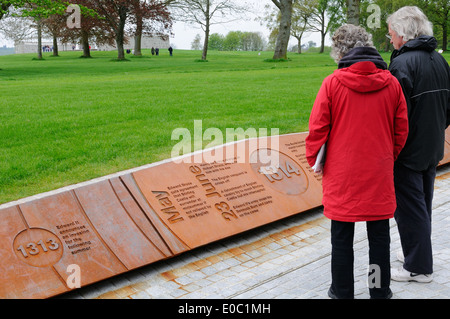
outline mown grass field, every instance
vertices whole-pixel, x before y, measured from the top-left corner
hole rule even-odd
[[[46,53],[43,61],[33,60],[34,54],[0,56],[0,204],[109,174],[170,158],[172,147],[179,142],[171,139],[172,131],[177,128],[186,128],[193,132],[194,120],[202,120],[203,131],[213,126],[225,132],[226,128],[267,128],[278,128],[281,134],[306,131],[313,101],[324,78],[336,68],[334,61],[326,54],[290,54],[288,62],[264,62],[272,56],[272,52],[210,52],[207,63],[198,62],[200,51],[175,51],[172,58],[165,49],[157,57],[144,50],[144,56],[139,58],[128,55],[129,61],[115,63],[116,52],[92,52],[93,59],[80,59],[81,52],[61,52],[58,58]]]

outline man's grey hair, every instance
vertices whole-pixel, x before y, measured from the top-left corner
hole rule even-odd
[[[334,59],[336,63],[351,50],[356,47],[373,47],[372,35],[367,32],[364,28],[350,24],[345,24],[338,28],[335,32],[332,38],[332,43],[330,56]]]
[[[392,30],[396,32],[398,36],[403,37],[403,40],[407,42],[408,41],[416,38],[423,35],[433,36],[433,28],[432,24],[422,10],[415,6],[406,6],[401,8],[394,13],[388,17],[387,22]]]

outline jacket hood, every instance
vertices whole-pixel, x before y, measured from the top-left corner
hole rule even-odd
[[[378,68],[385,70],[387,69],[387,63],[383,59],[376,49],[372,47],[356,47],[351,50],[339,61],[338,66],[339,69],[349,67],[354,64],[358,62],[365,61],[370,61],[374,63]]]
[[[391,73],[387,70],[378,68],[374,62],[370,61],[361,61],[353,64],[349,67],[336,70],[334,74],[338,81],[345,86],[354,91],[365,93],[379,91],[389,84],[391,77]]]
[[[437,41],[435,37],[429,36],[420,36],[416,38],[407,42],[398,50],[394,50],[391,57],[391,60],[405,52],[418,50],[430,52],[436,50],[437,46]]]

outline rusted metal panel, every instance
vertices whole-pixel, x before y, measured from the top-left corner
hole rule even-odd
[[[180,254],[209,243],[223,239],[277,220],[321,206],[322,194],[321,175],[316,174],[310,169],[305,157],[305,140],[307,132],[280,136],[274,140],[267,138],[251,139],[214,148],[169,161],[163,162],[60,190],[32,199],[0,205],[0,298],[48,298],[74,289],[77,277],[80,287]],[[450,162],[450,133],[447,129],[446,161]]]

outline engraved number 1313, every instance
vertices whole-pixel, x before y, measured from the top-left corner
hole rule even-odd
[[[48,250],[52,250],[53,251],[58,249],[59,248],[59,244],[52,239],[49,239],[45,242],[50,245],[47,246],[41,239],[38,243],[29,242],[31,243],[26,244],[27,249],[25,249],[22,244],[16,249],[21,252],[25,258],[29,257],[29,255],[33,255],[32,256],[36,255],[40,253],[40,249],[41,247],[42,251],[47,252]]]

